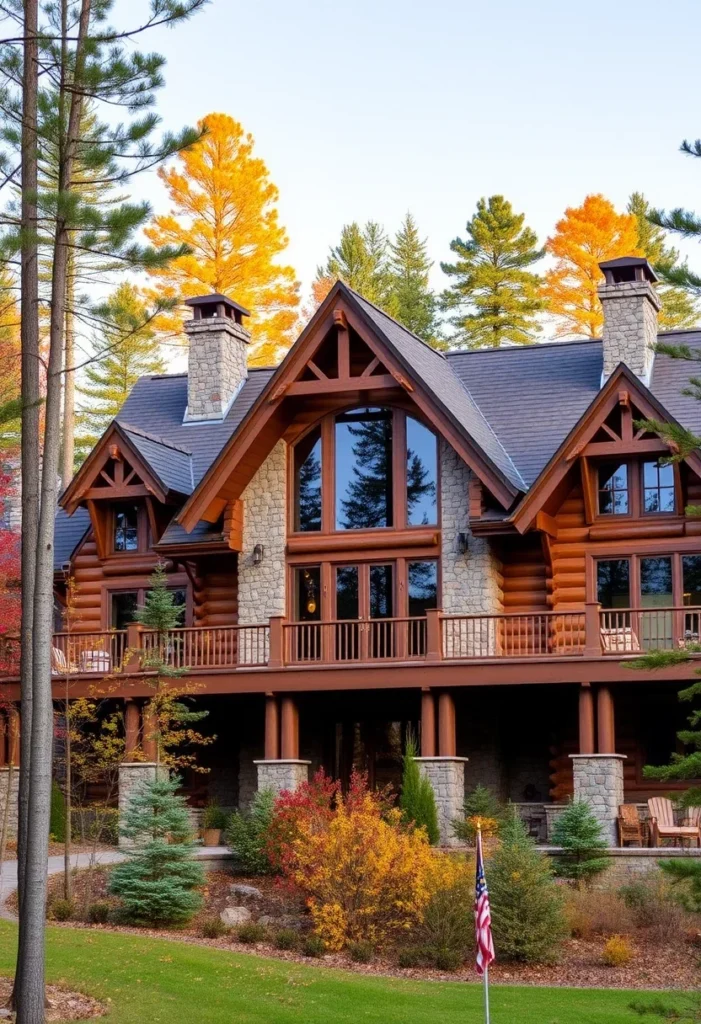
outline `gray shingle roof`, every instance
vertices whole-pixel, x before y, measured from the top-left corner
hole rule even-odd
[[[63,508],[58,508],[55,524],[54,557],[54,569],[59,570],[70,558],[73,552],[90,527],[91,523],[87,509],[78,508],[73,515],[69,517]]]
[[[701,365],[686,361],[673,359],[658,352],[655,357],[652,376],[651,390],[655,396],[682,425],[698,434],[701,434],[701,403],[692,397],[681,395],[682,389],[687,386],[691,376],[698,375]],[[684,344],[701,355],[701,331],[681,331],[660,334],[659,340],[677,344]]]

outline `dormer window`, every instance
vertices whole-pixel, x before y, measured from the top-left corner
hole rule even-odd
[[[626,463],[603,463],[599,468],[598,510],[600,515],[622,515],[629,513],[628,467]]]
[[[139,547],[139,510],[138,505],[117,505],[114,514],[114,532],[113,539],[115,552],[137,551]]]
[[[672,464],[663,464],[658,460],[643,462],[643,509],[645,513],[673,513],[675,509],[675,493],[674,468]]]

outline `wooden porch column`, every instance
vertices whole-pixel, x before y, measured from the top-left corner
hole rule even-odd
[[[142,708],[142,748],[144,757],[146,762],[153,763],[157,762],[157,719],[151,701],[146,701]]]
[[[297,704],[291,696],[284,696],[281,702],[281,730],[280,755],[282,760],[295,760],[299,758],[299,721]]]
[[[456,723],[454,699],[450,692],[444,691],[439,695],[438,704],[438,756],[443,757],[456,757]]]
[[[597,742],[599,754],[615,754],[615,728],[614,707],[612,695],[608,686],[599,686],[597,693]]]
[[[15,767],[19,767],[20,763],[20,714],[17,708],[11,707],[8,712],[7,718],[8,724],[7,735],[7,762],[12,763]]]
[[[133,762],[137,759],[136,755],[139,749],[139,737],[140,719],[139,708],[133,699],[125,699],[125,706],[124,716],[125,728],[125,761]]]
[[[579,754],[595,754],[594,704],[593,692],[589,684],[581,684],[579,691]]]
[[[432,691],[428,689],[423,689],[421,695],[421,757],[435,757],[436,751],[436,724],[435,701],[434,695]]]
[[[267,693],[265,707],[265,731],[264,754],[265,760],[278,760],[280,757],[280,721],[278,699],[273,693]]]

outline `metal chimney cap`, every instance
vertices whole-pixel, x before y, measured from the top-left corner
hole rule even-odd
[[[607,283],[615,284],[627,281],[646,280],[652,283],[658,282],[658,278],[647,259],[640,257],[627,256],[598,263],[605,275]]]
[[[211,293],[207,295],[197,296],[185,299],[185,304],[192,308],[195,320],[219,316],[223,316],[240,324],[243,316],[251,316],[250,311],[226,296],[219,293]]]

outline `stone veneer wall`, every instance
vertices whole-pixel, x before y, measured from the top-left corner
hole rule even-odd
[[[645,281],[631,281],[613,285],[605,284],[599,286],[598,293],[603,305],[604,323],[602,338],[604,364],[603,368],[604,380],[608,377],[620,362],[624,363],[637,375],[648,383],[654,355],[651,347],[657,341],[659,301],[652,285]]]
[[[247,353],[250,336],[243,326],[227,318],[215,317],[185,322],[185,328],[189,342],[188,369],[188,397],[187,420],[221,420],[228,408],[232,399],[247,378]]]
[[[277,793],[284,791],[294,791],[304,782],[308,781],[309,761],[297,759],[282,759],[278,760],[261,760],[254,762],[257,768],[258,778],[258,790],[270,789]]]
[[[580,801],[587,802],[602,827],[602,833],[609,846],[614,847],[618,845],[617,822],[619,807],[624,801],[624,790],[623,755],[598,754],[600,755],[570,755],[573,765],[574,799]]]
[[[284,615],[286,610],[285,588],[286,492],[286,443],[279,441],[244,491],[242,497],[244,506],[243,549],[238,557],[238,620],[240,624],[266,623],[270,617]],[[258,565],[253,565],[253,551],[256,544],[262,544],[264,548],[263,561]]]
[[[153,762],[122,762],[119,767],[119,780],[118,807],[120,817],[124,814],[135,791],[144,785],[155,780],[159,771],[158,765]],[[124,846],[129,845],[131,841],[124,839],[120,834],[119,845]],[[161,767],[160,771],[166,773],[167,769]]]
[[[8,834],[8,838],[15,838],[17,834],[18,814],[19,772],[19,767],[15,766],[12,773],[11,791],[9,795]],[[2,824],[4,820],[8,784],[9,768],[5,767],[0,769],[0,832],[2,829]]]
[[[442,549],[441,556],[442,589],[441,606],[445,614],[495,614],[502,611],[501,564],[495,556],[487,539],[473,537],[469,531],[469,484],[471,471],[448,443],[440,440]],[[449,655],[478,654],[488,655],[493,653],[494,635],[485,624],[483,628],[466,630],[464,623],[447,623],[446,641]],[[468,551],[462,554],[458,549],[458,536],[459,532],[468,533]]]
[[[422,774],[429,779],[433,789],[436,804],[441,846],[455,846],[461,843],[453,834],[452,821],[462,817],[465,794],[465,783],[464,776],[466,759],[457,757],[421,757],[416,759]]]

